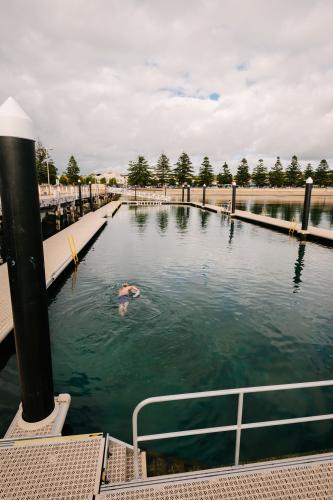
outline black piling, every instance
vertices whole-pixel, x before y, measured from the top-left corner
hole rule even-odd
[[[190,202],[190,186],[187,186],[187,202]]]
[[[206,186],[204,183],[203,188],[202,205],[205,206],[206,196]]]
[[[236,191],[237,187],[236,182],[233,182],[232,185],[232,197],[231,210],[231,214],[233,214],[235,213],[236,205]]]
[[[313,185],[313,181],[311,177],[309,177],[306,181],[306,185],[304,199],[302,218],[302,230],[307,230],[308,228],[309,215],[310,211],[311,203],[311,194]]]
[[[30,120],[13,100],[9,99],[2,107],[3,111],[8,112],[9,119],[3,113],[1,117],[0,154],[0,190],[2,204],[6,260],[8,264],[8,270],[12,307],[15,339],[23,412],[23,419],[27,422],[37,422],[49,416],[54,408],[52,368],[46,288],[38,190],[35,161],[35,143],[33,137],[33,128]],[[18,113],[13,123],[11,113]]]
[[[184,193],[185,187],[186,186],[182,185],[182,202],[184,202]]]

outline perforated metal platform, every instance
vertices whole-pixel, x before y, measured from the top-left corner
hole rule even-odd
[[[140,500],[171,500],[176,499],[215,500],[255,500],[290,499],[294,500],[317,499],[333,499],[333,455],[324,455],[310,458],[281,461],[239,467],[222,469],[176,476],[161,477],[112,488],[108,491],[104,491],[95,499]]]
[[[101,434],[39,439],[35,439],[15,441],[0,440],[0,500],[28,500],[65,499],[90,500],[99,490],[105,440]]]
[[[43,421],[35,423],[27,423],[22,420],[22,404],[19,405],[19,408],[15,416],[4,437],[6,439],[11,439],[35,437],[45,437],[60,436],[71,400],[70,394],[60,394],[59,396],[54,398],[55,402],[55,409],[49,417]]]

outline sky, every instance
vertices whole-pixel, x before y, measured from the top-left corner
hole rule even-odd
[[[110,171],[126,173],[128,162],[143,154],[152,166],[163,151],[174,165],[182,151],[188,152],[197,170],[206,154],[209,158],[218,173],[225,160],[234,172],[241,158],[247,157],[251,170],[262,157],[268,167],[272,166],[278,154],[286,167],[292,155],[296,153],[303,167],[310,160],[315,167],[325,157],[333,167],[333,39],[332,32],[333,0],[186,0],[56,0],[13,0],[2,3],[0,21],[0,104],[12,95],[34,121],[37,135],[45,146],[49,147],[59,172],[64,172],[70,155],[74,154],[83,173]]]

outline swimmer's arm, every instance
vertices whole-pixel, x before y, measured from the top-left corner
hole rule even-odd
[[[139,291],[139,288],[133,285],[130,287],[130,291],[134,291],[135,292]]]

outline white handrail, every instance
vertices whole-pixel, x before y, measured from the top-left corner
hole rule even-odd
[[[134,469],[135,479],[139,479],[139,455],[138,442],[165,439],[211,433],[232,431],[236,431],[235,458],[235,465],[239,465],[241,434],[242,429],[248,429],[284,425],[323,420],[333,419],[333,414],[328,414],[305,417],[275,420],[249,423],[242,423],[243,405],[245,394],[277,391],[309,388],[329,386],[333,386],[333,380],[289,384],[272,385],[210,391],[161,396],[148,398],[140,402],[133,411],[132,420],[134,463]],[[201,398],[224,396],[227,395],[238,395],[237,425],[232,425],[190,430],[138,436],[138,413],[147,405],[164,402]]]

